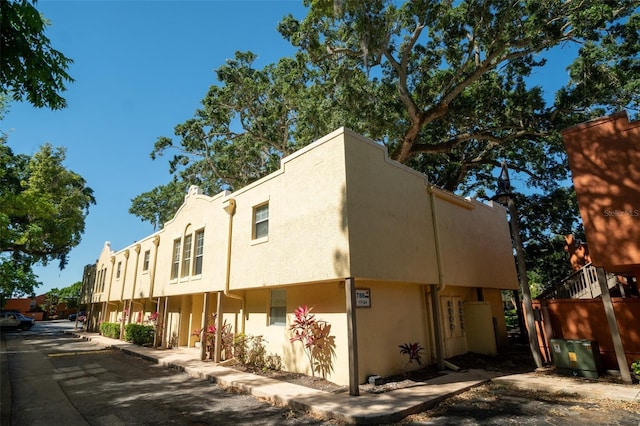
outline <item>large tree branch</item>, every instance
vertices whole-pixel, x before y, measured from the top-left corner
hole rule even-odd
[[[55,248],[50,250],[34,249],[28,248],[26,245],[13,243],[9,243],[4,245],[0,251],[0,252],[15,253],[25,254],[29,256],[40,257],[44,258],[53,256],[54,257],[67,255],[70,250],[69,246]]]
[[[548,136],[547,132],[539,132],[528,129],[524,129],[510,133],[504,137],[497,136],[493,133],[510,130],[509,128],[502,127],[486,129],[478,132],[459,134],[445,141],[435,144],[414,144],[411,148],[410,152],[412,155],[420,153],[428,153],[433,154],[450,152],[453,149],[469,141],[473,140],[489,142],[493,147],[504,144],[519,138],[538,138]]]

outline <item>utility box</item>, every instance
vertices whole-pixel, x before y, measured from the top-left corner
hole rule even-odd
[[[551,339],[550,343],[552,352],[553,361],[558,373],[575,377],[598,378],[599,374],[602,370],[598,343],[596,341],[584,340]]]

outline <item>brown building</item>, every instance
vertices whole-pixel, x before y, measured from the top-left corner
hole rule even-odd
[[[636,282],[640,279],[640,121],[630,122],[625,111],[610,116],[597,119],[566,129],[562,133],[569,160],[570,166],[593,265],[624,276],[635,276]]]

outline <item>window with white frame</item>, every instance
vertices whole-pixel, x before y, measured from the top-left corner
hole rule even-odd
[[[184,237],[183,251],[183,255],[181,275],[183,277],[187,277],[190,273],[191,262],[192,244],[192,233]]]
[[[175,279],[178,278],[179,269],[180,263],[181,243],[181,239],[174,240],[173,251],[172,263],[171,274],[171,279]]]
[[[194,275],[199,275],[202,273],[203,259],[204,237],[204,230],[200,230],[195,233],[196,238],[195,245],[195,252],[194,271]]]
[[[119,279],[121,274],[121,269],[122,263],[120,260],[117,265],[117,267],[116,278]]]
[[[269,224],[269,204],[267,203],[258,206],[254,208],[253,238],[253,239],[257,239],[264,238],[268,236]]]
[[[272,290],[271,289],[270,306],[269,325],[282,326],[286,325],[286,289],[276,289]]]
[[[146,250],[144,254],[143,265],[143,271],[148,271],[149,267],[150,259],[150,250]]]

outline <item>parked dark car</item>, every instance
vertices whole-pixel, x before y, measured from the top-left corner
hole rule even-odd
[[[86,318],[86,312],[84,311],[80,311],[80,312],[69,314],[68,319],[68,320],[73,321],[77,320],[75,319],[77,318],[79,322],[84,322]]]
[[[0,328],[17,328],[23,330],[29,330],[35,323],[35,319],[25,317],[25,316],[18,312],[11,311],[8,311],[0,313]]]

